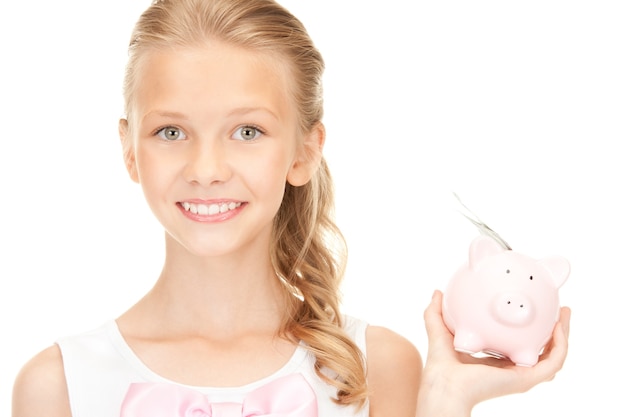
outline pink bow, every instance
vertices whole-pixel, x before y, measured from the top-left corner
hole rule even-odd
[[[301,374],[291,374],[269,383],[247,394],[242,403],[225,402],[221,403],[210,403],[204,394],[177,384],[159,383],[132,383],[122,404],[120,417],[317,417],[317,403],[315,394],[308,383]]]

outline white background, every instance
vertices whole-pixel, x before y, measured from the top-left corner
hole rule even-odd
[[[434,288],[443,288],[450,274],[466,259],[467,247],[477,232],[457,211],[451,192],[457,192],[466,204],[519,251],[535,257],[557,254],[569,258],[573,271],[561,291],[562,302],[573,309],[570,353],[564,370],[553,380],[524,393],[478,405],[474,416],[624,415],[624,301],[626,220],[624,151],[626,98],[626,8],[622,1],[418,1],[322,1],[286,0],[282,3],[302,19],[327,60],[326,85],[327,156],[337,184],[337,215],[350,247],[349,268],[344,287],[346,312],[396,330],[414,342],[425,356],[427,345],[422,316]],[[1,30],[0,124],[3,135],[0,150],[1,209],[0,214],[0,321],[2,347],[0,359],[0,415],[9,415],[12,381],[22,364],[61,335],[87,330],[123,312],[152,285],[161,265],[162,233],[143,201],[139,187],[126,177],[117,136],[117,120],[122,113],[121,82],[130,30],[149,0],[35,1],[4,4]]]

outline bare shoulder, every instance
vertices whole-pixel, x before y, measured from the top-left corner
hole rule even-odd
[[[57,345],[53,345],[40,352],[24,365],[18,374],[14,383],[13,392],[12,417],[28,417],[42,415],[50,417],[70,417],[71,415],[61,353]]]
[[[421,356],[418,350],[408,339],[389,329],[377,326],[369,326],[366,334],[367,354],[368,384],[371,390],[370,401],[370,417],[389,416],[415,416],[418,390],[421,378],[423,364]]]

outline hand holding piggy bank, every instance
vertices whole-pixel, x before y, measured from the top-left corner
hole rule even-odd
[[[468,262],[453,275],[443,296],[443,316],[445,324],[454,335],[454,349],[474,355],[481,354],[508,358],[518,366],[533,366],[549,340],[560,313],[558,290],[568,278],[570,271],[570,264],[565,258],[555,256],[538,260],[504,248],[491,237],[481,235],[471,243]]]

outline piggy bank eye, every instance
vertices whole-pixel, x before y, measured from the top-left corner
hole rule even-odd
[[[533,280],[533,276],[531,276],[528,278],[532,281]]]
[[[508,270],[507,268],[506,273],[509,274],[510,272],[509,268]]]

